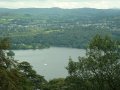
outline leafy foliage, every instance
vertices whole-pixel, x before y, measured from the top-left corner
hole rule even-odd
[[[119,44],[118,45],[117,41],[113,41],[111,38],[107,37],[108,36],[102,38],[101,36],[97,35],[96,35],[90,43],[86,53],[87,55],[87,57],[79,57],[79,61],[77,62],[73,62],[75,61],[70,60],[67,68],[69,75],[66,79],[66,81],[68,84],[68,90],[102,90],[119,90],[120,88],[120,74],[119,76],[120,68],[120,54],[119,49],[120,51]]]
[[[0,42],[1,42],[0,45],[0,90],[32,90],[41,89],[43,84],[47,83],[46,82],[46,80],[40,75],[39,75],[33,70],[31,65],[27,62],[23,62],[19,63],[15,60],[14,59],[14,53],[11,51],[8,52],[8,54],[6,49],[9,49],[9,46],[8,39],[4,38],[6,39],[2,39]]]

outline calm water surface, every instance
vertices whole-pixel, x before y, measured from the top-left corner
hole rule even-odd
[[[33,67],[33,69],[37,71],[38,74],[45,76],[45,79],[49,80],[54,78],[65,77],[68,75],[67,70],[64,68],[67,66],[69,59],[70,56],[74,61],[77,61],[78,60],[78,56],[85,56],[85,50],[83,49],[66,48],[56,47],[50,47],[52,48],[37,50],[14,50],[15,54],[15,59],[19,60],[20,61],[26,61],[30,63]]]

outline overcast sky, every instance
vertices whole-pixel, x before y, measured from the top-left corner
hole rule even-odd
[[[48,8],[52,7],[67,8],[85,8],[83,7],[96,8],[104,9],[113,8],[120,8],[120,0],[0,0],[0,8]]]

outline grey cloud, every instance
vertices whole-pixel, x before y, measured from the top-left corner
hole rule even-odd
[[[99,1],[101,0],[0,0],[0,1],[5,2],[20,2],[18,1],[22,2],[21,1],[25,2],[29,1],[28,2],[34,1],[34,2],[38,1],[42,2],[49,1],[53,2],[51,1],[60,2],[88,2]],[[107,1],[120,1],[118,0],[104,0]]]
[[[26,1],[30,2],[31,1],[35,1],[33,2],[39,1],[43,2],[46,1],[50,1],[63,2],[85,2],[89,1],[87,2],[96,1],[100,1],[98,0],[0,0],[0,1],[9,2],[13,2]],[[112,0],[110,0],[110,1],[111,1]]]
[[[48,0],[0,0],[1,1],[10,1],[8,2],[15,1],[50,1]]]

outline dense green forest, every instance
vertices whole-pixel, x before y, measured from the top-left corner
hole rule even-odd
[[[14,52],[7,50],[10,48],[10,44],[8,38],[2,39],[1,38],[0,45],[0,90],[120,90],[120,73],[119,75],[120,69],[120,45],[119,41],[111,39],[110,37],[106,36],[104,36],[96,35],[90,42],[88,45],[86,52],[86,57],[79,57],[77,62],[75,62],[71,59],[73,58],[69,58],[69,62],[67,67],[66,65],[66,68],[68,72],[68,76],[65,78],[59,78],[48,81],[45,80],[43,76],[37,74],[35,70],[33,70],[31,65],[27,62],[19,62],[14,59]]]
[[[91,38],[98,34],[103,35],[101,36],[107,35],[111,36],[114,40],[120,40],[119,35],[120,37],[120,10],[118,9],[101,9],[85,8],[71,9],[51,8],[30,8],[12,9],[0,8],[0,36],[3,37],[10,37],[12,42],[12,49],[29,49],[48,48],[51,46],[67,47],[80,48],[86,48],[87,43],[89,42]]]

